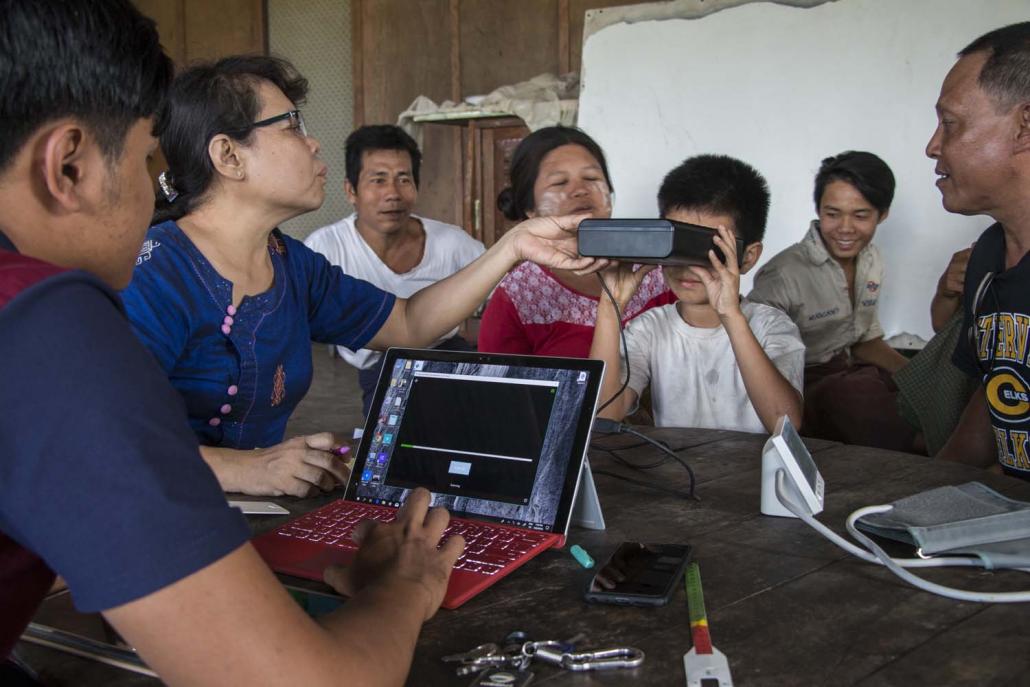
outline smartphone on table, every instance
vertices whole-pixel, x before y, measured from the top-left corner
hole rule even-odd
[[[588,602],[643,606],[660,606],[666,604],[672,596],[690,558],[692,550],[689,545],[675,544],[652,544],[637,542],[623,542],[592,578],[584,597]]]

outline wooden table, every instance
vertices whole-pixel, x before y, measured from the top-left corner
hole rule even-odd
[[[695,468],[699,501],[693,502],[600,475],[595,478],[609,529],[602,533],[573,528],[567,545],[578,543],[600,560],[622,540],[692,543],[701,569],[714,644],[728,656],[736,685],[882,685],[1030,684],[1030,608],[1026,605],[985,605],[953,601],[911,588],[883,569],[852,558],[799,521],[759,515],[760,453],[765,437],[724,431],[653,429],[648,433],[669,443]],[[685,685],[681,656],[691,645],[685,594],[681,587],[668,606],[648,609],[585,604],[581,596],[589,576],[565,550],[548,551],[456,611],[441,611],[423,628],[409,679],[411,685],[467,685],[472,678],[458,678],[439,658],[486,641],[499,641],[511,630],[523,630],[535,639],[562,639],[585,632],[584,647],[637,646],[647,653],[641,668],[603,673],[567,673],[537,662],[534,684],[571,685]],[[841,533],[846,516],[860,506],[884,503],[936,486],[979,480],[1013,498],[1030,500],[1030,484],[966,467],[888,451],[806,440],[826,481],[826,509],[819,519]],[[54,684],[154,685],[154,680],[22,643],[21,655],[44,670]],[[1020,573],[956,569],[922,572],[942,584],[989,591],[1030,588],[1030,578]],[[689,484],[683,467],[673,462],[645,473],[632,473],[601,451],[591,452],[593,466],[685,490]],[[652,447],[638,447],[619,451],[626,458],[643,462],[659,455]],[[602,439],[594,444],[616,448],[640,443],[626,435]],[[325,498],[302,501],[280,500],[294,511],[323,504]],[[281,521],[263,518],[258,526],[263,530]]]

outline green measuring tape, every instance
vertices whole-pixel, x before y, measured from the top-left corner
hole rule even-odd
[[[687,679],[687,687],[704,687],[704,685],[718,685],[718,687],[733,687],[732,677],[726,657],[712,644],[704,601],[699,568],[698,563],[692,563],[686,570],[685,583],[688,600],[688,609],[693,641],[693,646],[683,657],[685,674]]]
[[[688,602],[688,609],[694,647],[697,654],[711,654],[713,649],[704,602],[699,566],[695,561],[688,566],[685,576],[685,583]]]

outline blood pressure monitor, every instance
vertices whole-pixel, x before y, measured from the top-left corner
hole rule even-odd
[[[776,476],[778,471],[784,470],[788,495],[813,515],[822,511],[824,502],[824,480],[805,445],[787,417],[783,415],[778,422],[775,431],[767,441],[763,449],[762,466],[761,510],[762,514],[786,517],[795,517],[780,501],[776,493]]]

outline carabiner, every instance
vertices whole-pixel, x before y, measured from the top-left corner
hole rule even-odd
[[[522,651],[523,655],[549,663],[560,667],[566,654],[563,642],[553,641],[537,641],[525,642],[522,646]]]
[[[621,647],[594,651],[575,653],[567,653],[562,656],[561,667],[566,670],[577,671],[605,670],[627,668],[635,668],[641,665],[646,657],[642,650],[632,647]]]

